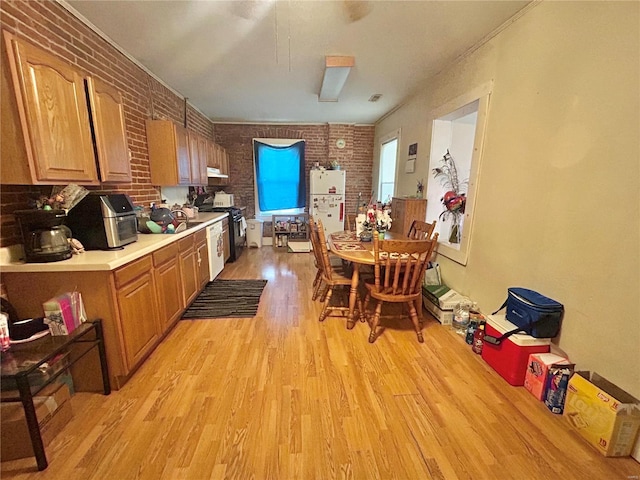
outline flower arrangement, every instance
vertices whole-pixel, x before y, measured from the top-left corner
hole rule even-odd
[[[450,154],[448,148],[441,161],[443,166],[431,170],[435,178],[439,178],[443,187],[447,190],[441,200],[445,208],[438,218],[444,220],[451,219],[451,228],[449,238],[449,243],[460,243],[461,235],[461,218],[465,211],[466,199],[466,194],[461,191],[467,184],[469,180],[460,181],[454,159]]]
[[[392,220],[390,216],[389,210],[385,208],[378,208],[374,205],[368,208],[363,226],[367,230],[372,230],[383,231],[388,230],[391,226]]]

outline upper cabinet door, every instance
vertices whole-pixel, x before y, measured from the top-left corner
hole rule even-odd
[[[178,183],[181,185],[189,185],[191,182],[191,167],[189,147],[188,130],[181,126],[175,124],[175,130],[177,150],[178,174]]]
[[[202,185],[207,183],[203,181],[203,163],[201,158],[199,145],[201,136],[190,131],[188,135],[189,139],[190,162],[191,170],[191,185]]]
[[[169,120],[147,119],[146,126],[152,184],[164,186],[191,185],[191,175],[189,135],[187,129],[174,123]]]
[[[131,182],[132,178],[129,153],[127,142],[122,94],[115,89],[96,79],[89,77],[86,82],[89,95],[92,118],[94,129],[96,149],[102,182]]]
[[[7,49],[22,130],[33,183],[61,183],[71,181],[84,184],[98,184],[98,179],[86,98],[83,75],[70,65],[50,54],[8,34],[4,37],[8,43]]]

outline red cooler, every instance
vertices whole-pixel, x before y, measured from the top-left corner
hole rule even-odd
[[[550,349],[551,338],[536,338],[523,334],[515,334],[502,341],[500,345],[493,345],[485,341],[482,352],[482,358],[490,365],[511,385],[520,386],[524,384],[529,355],[537,353],[547,353]],[[518,327],[505,319],[505,315],[488,315],[486,322],[486,335],[497,337]]]

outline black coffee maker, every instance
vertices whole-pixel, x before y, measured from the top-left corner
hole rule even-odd
[[[71,231],[64,224],[67,213],[63,210],[18,210],[14,212],[22,237],[26,263],[54,262],[69,259],[72,255],[68,239],[71,237]]]

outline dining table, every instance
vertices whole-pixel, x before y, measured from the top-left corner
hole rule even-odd
[[[328,244],[330,252],[345,261],[349,262],[353,265],[349,299],[349,312],[347,322],[347,328],[352,329],[355,325],[356,320],[354,316],[357,299],[357,293],[360,281],[360,270],[362,266],[371,265],[375,265],[373,240],[362,241],[354,231],[340,231],[328,234]],[[386,231],[384,234],[384,239],[398,239],[407,238],[398,233]],[[360,312],[361,318],[364,318],[363,312]],[[374,230],[373,235],[378,234]]]

